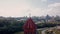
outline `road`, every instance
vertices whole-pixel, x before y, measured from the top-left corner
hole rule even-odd
[[[42,34],[45,34],[46,29],[47,30],[51,30],[57,28],[55,27],[52,27],[48,28],[41,28],[36,30],[42,30]]]

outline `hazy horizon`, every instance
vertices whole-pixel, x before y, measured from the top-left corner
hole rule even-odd
[[[59,15],[60,17],[60,0],[0,0],[0,16],[8,16],[6,17],[11,16],[18,17],[29,16],[29,13],[31,13],[31,16],[40,16],[44,15],[44,16],[48,14],[49,15],[54,16]]]

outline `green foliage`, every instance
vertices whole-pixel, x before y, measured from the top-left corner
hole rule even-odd
[[[57,24],[47,23],[41,23],[36,25],[38,26],[36,27],[40,28],[51,27],[57,26],[55,25]]]
[[[11,20],[4,19],[2,20],[0,20],[0,33],[3,34],[9,34],[20,31],[23,31],[22,27],[24,23],[22,20],[21,22],[16,20],[13,20],[9,19]]]
[[[15,19],[0,19],[0,33],[3,34],[11,34],[15,32],[23,31],[23,26],[25,22],[26,21],[18,21]],[[56,24],[44,23],[39,23],[41,24],[37,24],[38,29],[39,28],[50,27],[57,25]]]

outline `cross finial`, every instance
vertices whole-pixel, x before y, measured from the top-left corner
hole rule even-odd
[[[31,13],[29,13],[29,17],[31,17]]]

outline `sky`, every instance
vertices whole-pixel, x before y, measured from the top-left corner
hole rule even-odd
[[[46,14],[53,16],[60,15],[60,0],[0,0],[0,16],[11,16],[16,17],[29,16],[30,12],[31,14],[31,16],[39,16],[48,15]]]

